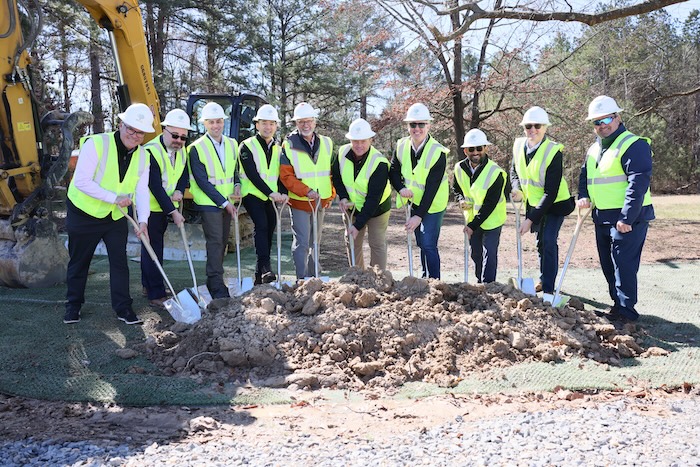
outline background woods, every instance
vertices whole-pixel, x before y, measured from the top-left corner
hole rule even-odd
[[[320,128],[340,144],[351,120],[361,116],[369,119],[378,135],[374,144],[388,156],[396,139],[406,133],[402,121],[406,108],[415,101],[424,101],[434,114],[433,134],[453,148],[451,164],[457,160],[457,148],[468,128],[481,127],[496,145],[491,156],[504,165],[508,163],[513,139],[522,133],[518,125],[523,112],[533,104],[545,107],[553,120],[550,136],[564,144],[569,182],[574,182],[593,133],[585,119],[587,104],[594,96],[605,93],[615,97],[625,110],[623,118],[633,132],[651,137],[655,156],[654,192],[700,193],[700,11],[688,8],[686,17],[673,17],[662,8],[680,0],[616,1],[570,8],[566,2],[514,2],[505,7],[502,0],[475,3],[462,0],[441,2],[398,0],[255,0],[148,0],[140,2],[156,86],[164,113],[175,107],[183,107],[189,93],[251,91],[263,96],[289,118],[295,105],[306,100],[321,109]],[[72,1],[42,0],[44,28],[31,50],[35,66],[35,93],[45,110],[89,111],[95,115],[94,132],[113,127],[117,108],[113,63],[106,34],[95,25],[80,5]]]

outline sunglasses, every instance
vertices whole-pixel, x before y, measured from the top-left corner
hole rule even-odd
[[[613,115],[614,116],[609,116],[601,119],[595,120],[593,122],[594,126],[606,125],[611,123],[614,120],[615,116]]]
[[[480,152],[484,149],[484,146],[478,146],[474,147],[470,147],[466,148],[467,150],[467,151],[471,153],[475,151]]]
[[[410,122],[409,124],[410,128],[424,128],[427,124],[428,123],[422,122]]]
[[[538,130],[542,128],[543,126],[544,125],[537,123],[539,124],[525,124],[524,127],[526,129],[530,129],[534,127],[534,128]]]
[[[163,129],[168,132],[173,140],[177,140],[186,141],[188,137],[187,135],[181,135],[177,133],[174,133],[169,130],[166,128]]]

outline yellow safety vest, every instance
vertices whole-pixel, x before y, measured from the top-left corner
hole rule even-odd
[[[185,169],[187,161],[187,151],[185,147],[182,148],[175,153],[175,157],[174,166],[171,161],[168,152],[161,142],[159,137],[144,145],[144,149],[151,152],[159,167],[161,175],[162,186],[167,195],[171,197],[175,190],[178,181],[182,175]],[[152,192],[150,195],[150,208],[151,212],[162,212],[162,209]],[[177,209],[179,202],[172,202]]]
[[[222,141],[224,149],[225,159],[225,171],[222,165],[217,152],[207,133],[189,146],[189,150],[194,146],[197,150],[197,154],[199,159],[204,165],[206,169],[208,180],[223,197],[227,200],[234,192],[234,176],[238,162],[239,147],[235,139],[224,136]],[[191,172],[190,166],[190,192],[192,195],[194,203],[201,206],[216,206],[215,202],[199,187]]]
[[[499,175],[503,174],[505,182],[505,173],[493,160],[488,160],[477,178],[472,184],[468,173],[460,167],[460,163],[455,164],[454,172],[456,180],[465,195],[465,199],[472,204],[472,208],[465,212],[465,216],[470,223],[478,213],[482,206],[488,190],[496,181]],[[491,230],[504,225],[506,218],[506,202],[504,193],[505,187],[505,183],[497,205],[493,212],[485,219],[481,225],[482,230]]]
[[[257,172],[268,187],[274,192],[278,191],[278,181],[280,169],[280,148],[277,144],[273,143],[271,150],[272,153],[269,167],[266,154],[257,137],[253,136],[243,141],[242,145],[248,147],[253,157]],[[244,170],[240,170],[241,188],[241,192],[242,196],[251,195],[255,196],[264,201],[270,198],[261,192],[249,179]]]
[[[328,137],[316,135],[319,139],[319,149],[317,159],[314,164],[310,155],[306,151],[292,148],[288,138],[283,144],[284,151],[294,170],[296,178],[313,190],[317,191],[322,199],[330,198],[332,194],[332,187],[330,175],[331,159],[333,148],[333,141]],[[290,191],[288,194],[291,199],[307,201],[310,199],[305,196],[299,196]]]
[[[624,131],[617,137],[613,143],[604,153],[598,164],[597,160],[602,150],[598,140],[588,149],[586,165],[588,194],[591,201],[599,209],[621,209],[624,205],[628,183],[628,179],[622,167],[621,157],[632,144],[640,139],[644,139],[650,144],[650,139],[637,136],[628,131]],[[652,204],[650,189],[646,190],[642,205],[647,206]]]
[[[547,138],[544,139],[536,151],[529,164],[526,161],[525,150],[526,138],[517,138],[514,143],[513,148],[513,155],[514,165],[520,181],[521,189],[527,202],[531,206],[537,206],[544,195],[544,191],[546,171],[557,152],[562,150],[564,146]],[[568,199],[572,196],[569,191],[568,184],[562,175],[556,197],[554,202],[560,202]]]
[[[339,167],[342,181],[348,193],[350,201],[354,204],[356,211],[360,211],[364,205],[369,187],[370,178],[381,164],[389,165],[389,161],[377,150],[372,146],[369,151],[367,159],[359,172],[356,179],[354,173],[354,166],[346,157],[351,150],[352,144],[347,144],[340,147],[338,155],[339,159]],[[389,182],[387,177],[386,185],[380,201],[380,203],[385,201],[391,194],[391,190]]]
[[[124,179],[120,183],[119,174],[118,155],[115,138],[115,132],[92,135],[81,140],[81,148],[88,139],[93,141],[98,160],[96,169],[92,179],[103,188],[118,195],[129,195],[135,193],[136,186],[140,178],[150,165],[148,156],[142,146],[137,147],[132,154]],[[84,212],[96,218],[102,219],[111,214],[113,221],[124,217],[117,205],[100,200],[86,194],[75,186],[75,179],[72,178],[67,194],[72,203]]]
[[[449,150],[436,141],[432,137],[428,136],[428,140],[424,147],[415,169],[412,167],[411,156],[411,142],[410,137],[405,137],[397,141],[397,156],[401,165],[401,174],[404,180],[404,185],[413,192],[412,203],[416,206],[420,204],[425,191],[425,186],[430,169],[436,164],[439,158],[442,153],[448,154]],[[444,173],[440,185],[431,205],[428,210],[428,213],[436,213],[445,210],[447,206],[449,194],[449,190],[447,174]],[[396,200],[396,204],[399,208],[403,206],[404,202],[402,196],[397,196]]]

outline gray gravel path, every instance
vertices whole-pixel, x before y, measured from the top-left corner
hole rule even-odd
[[[223,466],[238,465],[261,466],[404,466],[452,466],[456,465],[589,466],[627,465],[642,466],[700,466],[700,398],[690,398],[679,400],[659,400],[651,405],[624,399],[580,409],[561,409],[537,412],[516,413],[495,418],[466,421],[459,417],[449,423],[427,430],[418,430],[388,439],[328,439],[318,435],[296,434],[272,443],[259,444],[255,439],[225,438],[202,444],[187,442],[145,446],[140,449],[110,442],[99,443],[85,442],[59,443],[29,440],[0,444],[0,464],[6,466],[47,466],[52,465],[91,466]]]

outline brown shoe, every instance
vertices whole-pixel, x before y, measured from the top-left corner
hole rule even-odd
[[[542,286],[542,282],[538,282],[535,286],[535,291],[538,292],[542,292],[543,288]]]
[[[168,300],[168,298],[166,297],[160,297],[162,298],[153,299],[149,300],[149,305],[154,308],[162,309],[166,309],[165,308],[164,302]]]

